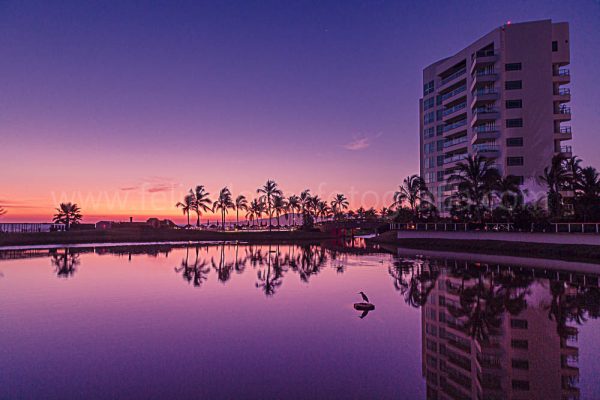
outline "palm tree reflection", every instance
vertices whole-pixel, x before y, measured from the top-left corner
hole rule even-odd
[[[51,255],[51,263],[55,268],[55,272],[58,277],[63,278],[67,278],[73,276],[76,270],[76,268],[80,263],[79,254],[72,252],[72,250],[68,248],[64,248],[62,253],[54,252]]]

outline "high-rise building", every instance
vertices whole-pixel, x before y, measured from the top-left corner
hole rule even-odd
[[[494,165],[503,176],[514,175],[532,192],[544,193],[538,178],[554,156],[568,157],[572,155],[571,147],[564,144],[571,139],[571,127],[563,124],[571,120],[571,110],[567,104],[571,99],[570,88],[563,86],[570,83],[570,71],[564,67],[570,63],[568,23],[553,23],[549,20],[513,24],[508,23],[492,31],[457,53],[434,63],[423,70],[423,97],[420,102],[420,172],[434,196],[438,209],[444,211],[444,200],[456,191],[456,185],[447,179],[455,172],[458,163],[469,155],[477,155],[494,160]]]

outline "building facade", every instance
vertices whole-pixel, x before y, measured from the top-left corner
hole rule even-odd
[[[545,192],[538,178],[556,153],[564,158],[571,157],[571,127],[565,124],[571,119],[570,100],[570,71],[564,67],[570,63],[568,23],[553,23],[548,20],[502,25],[454,55],[436,62],[423,70],[423,96],[420,102],[420,172],[434,196],[439,211],[446,211],[445,200],[458,189],[448,178],[456,171],[457,164],[469,156],[477,154],[491,160],[503,176],[515,175],[532,195]]]

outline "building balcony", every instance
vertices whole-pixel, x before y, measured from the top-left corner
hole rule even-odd
[[[473,94],[473,99],[470,106],[474,108],[479,105],[494,102],[499,99],[499,92],[495,89],[479,89],[471,93]]]
[[[475,54],[472,60],[472,64],[470,70],[471,74],[478,68],[485,66],[493,65],[498,60],[498,56],[492,51],[484,52]]]
[[[569,102],[571,101],[571,97],[570,88],[560,88],[556,90],[555,89],[553,96],[554,103],[555,102],[564,103]]]
[[[553,76],[553,82],[560,84],[566,84],[570,83],[570,71],[571,70],[562,68],[554,71]]]
[[[462,69],[456,71],[444,78],[442,78],[440,83],[439,90],[443,90],[447,88],[461,80],[465,79],[466,77],[466,68],[460,68]]]
[[[470,90],[473,91],[476,87],[488,85],[494,82],[498,79],[498,74],[493,71],[483,71],[475,74],[471,83]]]
[[[478,144],[473,146],[474,151],[480,156],[486,158],[496,158],[500,156],[500,148],[498,145],[488,144]]]
[[[555,154],[556,155],[562,158],[571,158],[572,156],[572,147],[570,146],[560,146],[560,147],[556,149]]]
[[[555,109],[554,115],[554,119],[562,122],[563,121],[570,121],[571,119],[571,108],[563,105],[562,104],[559,108]]]
[[[468,139],[467,135],[465,135],[451,140],[447,140],[444,144],[444,151],[455,151],[459,149],[465,147],[465,149],[468,145]]]
[[[560,127],[559,131],[554,133],[554,139],[557,140],[562,141],[571,140],[572,138],[571,126],[565,126],[564,127]]]
[[[454,136],[455,135],[462,132],[466,132],[467,126],[467,120],[466,118],[464,119],[444,126],[443,135],[445,138]]]
[[[500,113],[498,109],[491,107],[484,107],[482,108],[478,108],[473,111],[473,117],[471,122],[471,126],[479,125],[483,123],[492,122],[500,118]]]
[[[444,168],[451,168],[455,166],[460,162],[464,160],[468,157],[468,153],[460,153],[462,154],[458,154],[447,157],[444,158]]]
[[[453,119],[458,117],[466,113],[466,100],[465,102],[459,103],[451,107],[444,110],[442,114],[442,122],[446,122]]]
[[[474,132],[471,142],[472,145],[479,144],[493,140],[498,139],[500,136],[500,131],[496,129],[492,130],[490,130],[479,132]]]
[[[466,84],[464,84],[442,95],[442,106],[446,106],[455,102],[456,101],[460,100],[466,96],[466,93],[467,89]]]

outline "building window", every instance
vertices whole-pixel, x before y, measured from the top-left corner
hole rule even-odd
[[[441,95],[437,95],[436,98],[436,105],[441,105],[443,100],[443,96]]]
[[[444,147],[445,140],[438,140],[437,143],[437,151],[443,151]]]
[[[520,80],[516,80],[518,81],[506,81],[505,84],[505,89],[508,90],[515,90],[522,89],[522,81]]]
[[[435,172],[427,172],[425,176],[425,183],[433,183],[436,175],[435,176]]]
[[[437,181],[439,182],[444,181],[444,171],[438,171],[437,174]],[[443,161],[442,162],[443,164]]]
[[[527,370],[529,369],[529,364],[528,360],[514,359],[511,360],[512,366],[512,368],[516,369]]]
[[[429,94],[433,92],[434,90],[434,82],[433,80],[429,82],[425,84],[424,83],[423,94],[424,96]]]
[[[433,352],[436,352],[437,354],[437,343],[431,340],[427,339],[426,340],[426,345],[427,349]]]
[[[520,99],[517,99],[513,100],[506,100],[505,104],[507,109],[518,109],[522,108],[522,100]]]
[[[423,101],[423,110],[427,110],[434,107],[434,97],[431,97]]]
[[[444,162],[444,155],[438,155],[437,158],[437,166],[443,166]],[[443,172],[442,170],[441,172]],[[439,181],[439,178],[438,179]]]
[[[556,41],[552,41],[552,52],[557,52],[558,50],[558,42]]]
[[[521,156],[517,156],[519,157],[507,157],[507,166],[520,166],[524,165],[524,158]]]
[[[506,127],[509,128],[516,128],[523,127],[523,122],[522,118],[517,118],[515,119],[507,119],[506,122]]]
[[[520,63],[508,63],[506,64],[505,65],[505,71],[518,71],[522,69],[522,64]]]
[[[429,142],[431,143],[426,143],[424,146],[424,153],[427,154],[433,153],[435,150],[435,142]]]
[[[517,137],[515,138],[508,138],[506,139],[506,143],[507,147],[522,147],[523,145],[523,138],[521,137]]]
[[[424,115],[424,123],[426,124],[430,123],[434,121],[434,112],[429,112]]]
[[[429,127],[429,128],[424,129],[423,134],[424,139],[428,139],[433,137],[435,133],[433,127]]]
[[[528,349],[528,341],[526,340],[522,340],[515,339],[511,340],[511,347],[517,349]]]
[[[529,381],[519,380],[512,380],[512,388],[515,390],[525,391],[529,391],[530,385],[529,386]]]
[[[511,328],[516,329],[527,329],[528,327],[528,321],[523,319],[511,319],[510,324],[511,322]]]
[[[442,110],[437,110],[436,113],[436,121],[438,121],[442,120],[443,114]]]
[[[442,136],[443,134],[444,125],[437,125],[436,128],[436,135],[438,136]]]

